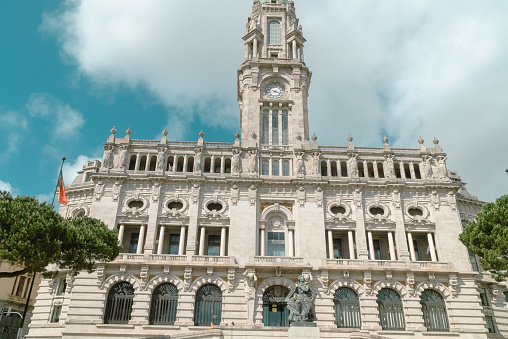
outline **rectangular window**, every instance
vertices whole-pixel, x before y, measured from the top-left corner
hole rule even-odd
[[[67,284],[65,278],[60,278],[58,287],[56,295],[63,295],[65,292]]]
[[[286,111],[284,111],[282,115],[282,143],[283,145],[287,145],[289,144],[288,135],[288,112]]]
[[[379,239],[375,239],[373,240],[374,250],[374,254],[375,260],[381,260],[381,248]]]
[[[340,238],[334,238],[333,240],[333,244],[334,258],[337,259],[343,259],[342,242]]]
[[[57,323],[59,322],[61,313],[62,305],[55,305],[54,304],[53,309],[50,322],[53,323]]]
[[[137,250],[139,238],[139,233],[131,233],[130,241],[129,246],[129,252],[127,253],[137,253]]]
[[[270,256],[281,256],[281,257],[285,256],[285,233],[281,232],[269,232],[268,234],[267,251],[267,255]]]
[[[273,160],[272,163],[272,175],[274,176],[278,176],[280,175],[280,171],[279,166],[280,168],[280,162],[277,160]]]
[[[491,316],[485,316],[486,320],[486,325],[489,332],[490,333],[496,333],[496,329],[493,317]]]
[[[266,145],[269,144],[269,114],[268,110],[264,110],[262,116],[262,144]]]
[[[178,255],[179,251],[180,235],[178,234],[172,234],[170,235],[169,246],[169,254],[176,255]]]
[[[272,144],[274,145],[278,145],[279,143],[279,134],[278,111],[276,111],[276,110],[272,112]]]
[[[283,176],[290,176],[290,162],[288,160],[284,160],[283,163]]]
[[[267,160],[263,160],[262,163],[262,175],[269,175],[269,161]]]
[[[20,297],[22,297],[23,290],[25,285],[26,277],[22,276],[20,277],[19,278],[18,287],[17,287],[15,296]]]
[[[420,261],[420,255],[418,246],[418,242],[417,240],[413,240],[413,244],[415,255],[415,261]]]
[[[208,256],[220,256],[220,247],[221,239],[220,235],[209,235],[208,238]]]
[[[280,45],[281,43],[281,26],[279,22],[277,21],[270,21],[268,25],[269,32],[268,37],[269,41],[269,45]]]

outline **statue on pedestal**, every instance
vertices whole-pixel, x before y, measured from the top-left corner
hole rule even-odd
[[[290,312],[289,319],[290,322],[295,322],[299,323],[306,322],[311,322],[316,320],[314,302],[317,294],[309,282],[305,281],[304,277],[300,275],[296,284],[287,296],[287,306]]]

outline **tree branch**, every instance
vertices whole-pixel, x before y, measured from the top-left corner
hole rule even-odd
[[[19,276],[24,274],[28,272],[28,270],[29,269],[25,268],[24,269],[12,272],[0,272],[0,278],[10,278]]]

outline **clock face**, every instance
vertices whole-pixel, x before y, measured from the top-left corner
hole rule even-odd
[[[277,99],[282,98],[285,92],[285,88],[283,85],[279,84],[271,84],[266,87],[266,91],[265,92],[268,97],[273,99]]]

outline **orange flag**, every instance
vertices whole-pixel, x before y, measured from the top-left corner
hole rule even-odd
[[[62,170],[61,170],[59,178],[59,189],[58,193],[59,197],[58,196],[58,201],[60,204],[67,205],[68,201],[67,197],[66,196],[66,192],[63,180],[63,175]]]

